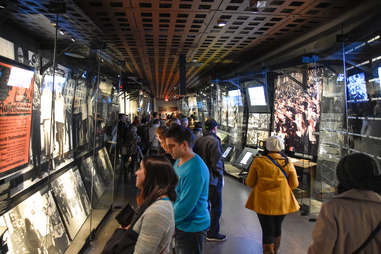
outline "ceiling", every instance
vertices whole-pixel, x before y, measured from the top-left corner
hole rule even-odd
[[[223,66],[227,69],[250,61],[280,46],[329,22],[360,4],[359,0],[267,0],[265,6],[260,7],[248,0],[104,0],[66,0],[67,10],[60,18],[60,28],[67,33],[60,35],[60,40],[68,41],[75,37],[76,42],[89,45],[94,41],[104,41],[107,46],[105,54],[124,67],[128,72],[137,76],[147,84],[156,98],[171,97],[178,93],[179,81],[179,55],[186,55],[186,70],[187,88],[193,87],[199,83],[202,77],[213,73],[214,69]],[[54,30],[50,24],[56,18],[47,10],[49,1],[18,0],[11,7],[10,16],[17,22],[32,31],[39,31],[39,36],[50,39],[54,37]],[[223,28],[216,25],[221,21],[227,22]]]

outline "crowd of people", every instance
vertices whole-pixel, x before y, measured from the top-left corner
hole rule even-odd
[[[223,242],[228,238],[220,232],[220,221],[222,209],[222,194],[224,171],[221,142],[217,135],[217,122],[212,119],[206,120],[202,129],[201,124],[182,116],[161,118],[159,114],[153,113],[150,119],[136,119],[128,126],[126,119],[121,118],[119,125],[118,146],[121,154],[122,170],[129,173],[131,178],[136,175],[135,185],[140,191],[137,197],[138,209],[129,226],[122,228],[127,232],[125,236],[113,240],[115,233],[104,249],[103,253],[169,253],[184,254],[203,253],[205,240]],[[337,196],[331,201],[324,204],[313,233],[313,242],[307,253],[378,253],[381,249],[381,237],[378,231],[381,227],[381,178],[377,162],[372,158],[363,154],[351,154],[342,159],[337,168],[337,175],[339,182]],[[287,214],[296,212],[300,209],[292,190],[298,187],[298,178],[293,164],[283,152],[284,144],[281,137],[273,136],[267,139],[264,154],[255,158],[246,179],[246,183],[252,190],[245,207],[254,211],[258,216],[262,231],[263,253],[274,254],[278,252],[280,245],[282,223]],[[351,210],[351,220],[355,223],[346,223],[345,215]],[[135,172],[136,163],[140,163],[139,169]],[[120,248],[128,243],[130,247]],[[188,125],[192,121],[193,129]]]

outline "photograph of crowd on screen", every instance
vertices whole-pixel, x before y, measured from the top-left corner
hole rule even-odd
[[[69,236],[72,241],[90,213],[90,202],[86,192],[85,188],[81,179],[77,168],[69,170],[52,182],[52,189],[54,197],[57,203],[58,208],[61,213],[64,222],[68,231]]]
[[[48,253],[49,254],[63,254],[69,245],[70,242],[53,198],[50,192],[43,193],[37,192],[2,216],[8,229],[8,237],[7,244],[9,248],[9,253],[22,254]]]
[[[284,138],[286,149],[296,152],[313,155],[317,155],[318,139],[315,133],[319,130],[320,104],[320,100],[323,80],[320,75],[313,70],[308,70],[306,85],[304,89],[287,75],[279,75],[275,84],[274,107],[274,132]],[[303,73],[294,73],[288,74],[303,84]],[[316,81],[314,77],[319,77]]]

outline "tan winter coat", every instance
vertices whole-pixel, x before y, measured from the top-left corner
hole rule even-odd
[[[374,192],[352,189],[338,195],[323,205],[313,232],[313,242],[308,251],[308,254],[334,254],[340,254],[353,253],[368,237],[381,221],[381,196]],[[381,231],[376,236],[361,253],[370,253],[374,254],[381,253]]]

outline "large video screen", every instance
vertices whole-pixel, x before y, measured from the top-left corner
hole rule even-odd
[[[0,62],[0,173],[5,172],[9,170],[28,163],[29,159],[30,143],[30,135],[32,115],[34,71],[18,67],[8,64]]]
[[[264,86],[255,86],[257,87],[252,87],[248,88],[248,90],[250,101],[250,106],[266,106],[267,104]]]
[[[274,103],[274,133],[281,136],[285,139],[285,147],[290,151],[306,154],[315,155],[317,154],[318,138],[314,133],[318,131],[320,118],[320,103],[323,78],[321,75],[317,81],[315,78],[314,71],[308,71],[307,79],[304,88],[286,75],[278,76],[275,86]],[[303,81],[303,73],[292,73],[290,74],[294,79]]]
[[[365,74],[363,73],[358,73],[347,77],[349,78],[347,80],[348,101],[349,102],[364,102],[368,101],[368,96],[366,86]]]

